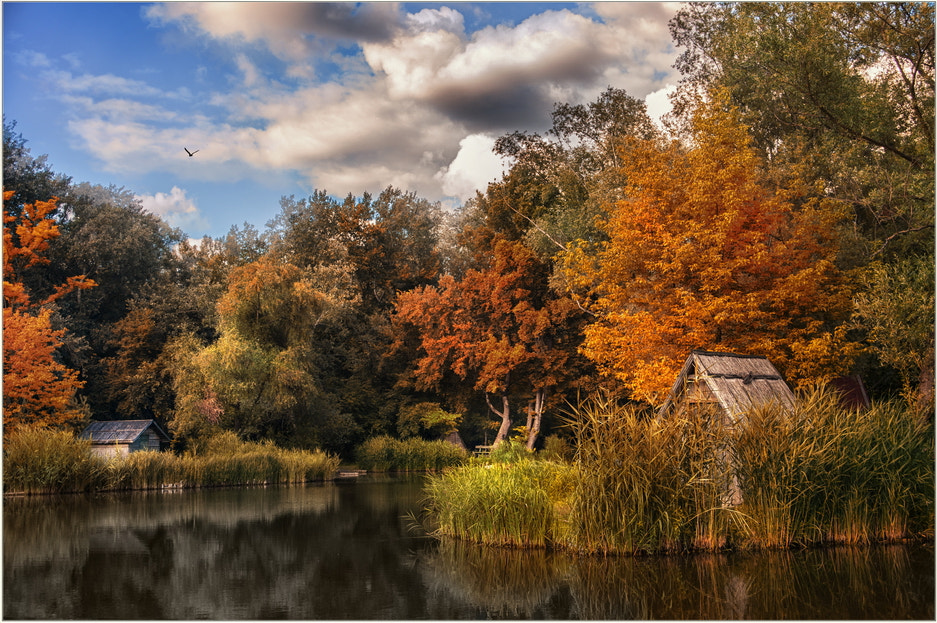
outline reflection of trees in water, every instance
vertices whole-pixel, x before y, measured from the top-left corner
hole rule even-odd
[[[136,499],[137,507],[123,507],[113,499],[60,504],[20,504],[17,510],[7,509],[5,531],[23,542],[18,550],[4,553],[4,616],[11,618],[225,618],[368,618],[380,610],[399,614],[399,619],[420,614],[423,607],[417,572],[408,567],[408,542],[401,539],[402,515],[409,509],[408,500],[395,500],[379,495],[371,505],[358,497],[368,495],[364,488],[328,486],[324,488],[290,487],[262,490],[184,492],[176,501],[173,494],[166,494],[150,509],[147,499]]]
[[[524,550],[488,547],[445,538],[434,551],[424,553],[420,560],[420,568],[427,586],[431,591],[447,593],[457,600],[471,605],[487,613],[488,617],[529,618],[545,618],[545,608],[556,596],[565,579],[571,559],[542,550]]]
[[[420,505],[420,482],[387,486],[369,483],[308,487],[199,491],[161,494],[15,499],[4,500],[4,613],[5,618],[288,619],[460,619],[484,617],[586,619],[712,619],[841,618],[934,619],[933,547],[893,546],[635,558],[574,557],[555,552],[490,548],[467,543],[411,538],[406,513]]]
[[[933,549],[891,546],[752,553],[654,557],[572,557],[540,551],[495,549],[462,542],[445,541],[423,560],[427,586],[436,591],[444,591],[492,616],[508,616],[516,618],[542,618],[547,604],[551,617],[583,619],[676,619],[879,618],[894,619],[933,618]]]

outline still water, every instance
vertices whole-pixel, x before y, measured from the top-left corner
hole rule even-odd
[[[439,543],[416,529],[407,515],[420,509],[421,479],[374,477],[353,482],[290,487],[231,489],[6,499],[3,504],[3,618],[10,619],[539,619],[934,619],[934,551],[932,546],[891,546],[750,554],[639,558],[591,558],[539,551],[503,550],[450,542]]]

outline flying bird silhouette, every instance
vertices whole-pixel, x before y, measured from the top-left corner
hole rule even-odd
[[[197,149],[193,151],[189,151],[185,146],[184,149],[188,155],[190,157],[194,156],[199,150]]]

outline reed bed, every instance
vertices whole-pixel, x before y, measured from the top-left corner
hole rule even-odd
[[[358,466],[363,469],[380,472],[391,471],[436,471],[463,464],[468,458],[468,454],[464,449],[445,441],[428,441],[420,439],[398,440],[388,436],[380,436],[369,439],[357,448],[356,454]]]
[[[102,465],[91,456],[90,441],[77,439],[72,433],[34,426],[22,426],[11,432],[5,437],[3,447],[3,491],[30,494],[53,493],[94,490],[102,480]]]
[[[571,466],[564,464],[528,459],[510,463],[493,463],[485,465],[470,465],[447,470],[427,480],[428,511],[435,522],[437,535],[504,546],[523,547],[543,547],[549,544],[565,541],[568,530],[569,498],[572,492]]]
[[[241,441],[232,433],[223,433],[182,456],[166,452],[145,451],[105,458],[93,456],[90,441],[78,439],[69,432],[27,427],[10,433],[4,444],[4,491],[31,494],[113,490],[131,490],[187,487],[298,483],[332,479],[339,465],[338,458],[319,451],[294,450],[279,448],[270,443],[256,443]]]
[[[609,396],[600,395],[588,399],[570,411],[570,420],[577,437],[576,482],[569,547],[582,552],[628,554],[696,549],[712,550],[724,547],[743,519],[731,505],[732,475],[729,465],[726,430],[716,411],[702,411],[695,416],[660,420],[652,418],[630,406],[621,407]]]
[[[803,394],[792,411],[769,405],[744,414],[733,422],[715,410],[701,409],[687,416],[659,419],[618,404],[607,396],[592,397],[571,410],[569,420],[576,433],[576,458],[570,465],[523,458],[514,463],[471,464],[430,478],[427,485],[428,510],[438,525],[437,534],[493,544],[525,547],[556,546],[583,553],[624,554],[783,548],[827,544],[855,544],[934,535],[934,424],[922,421],[900,403],[880,403],[865,411],[841,409],[834,394],[817,390]]]
[[[748,529],[743,535],[749,547],[784,547],[822,543],[854,544],[934,533],[934,423],[923,422],[899,402],[878,403],[865,411],[840,409],[835,396],[816,389],[803,395],[792,413],[769,406],[748,413],[733,438],[734,463],[744,500],[740,508],[749,517]]]

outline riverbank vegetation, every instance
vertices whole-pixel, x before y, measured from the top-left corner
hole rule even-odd
[[[429,441],[418,439],[399,440],[388,436],[370,438],[357,449],[357,466],[368,471],[435,471],[462,464],[470,457],[465,449],[445,441]]]
[[[575,462],[540,461],[531,454],[512,463],[464,466],[429,478],[427,520],[438,535],[492,544],[525,547],[554,547],[589,553],[624,554],[802,547],[823,544],[857,544],[934,535],[934,426],[898,402],[877,404],[867,411],[841,409],[835,394],[814,390],[803,395],[792,412],[769,405],[746,413],[735,426],[726,426],[715,412],[659,420],[607,397],[590,398],[571,411],[570,420],[576,431],[578,452]]]
[[[278,448],[272,444],[244,442],[229,432],[204,441],[201,447],[192,449],[181,455],[164,452],[149,451],[103,457],[92,454],[90,442],[76,437],[68,431],[51,431],[46,428],[27,426],[10,433],[4,441],[3,470],[4,493],[20,493],[31,494],[245,485],[300,483],[333,479],[340,459],[322,452]]]

